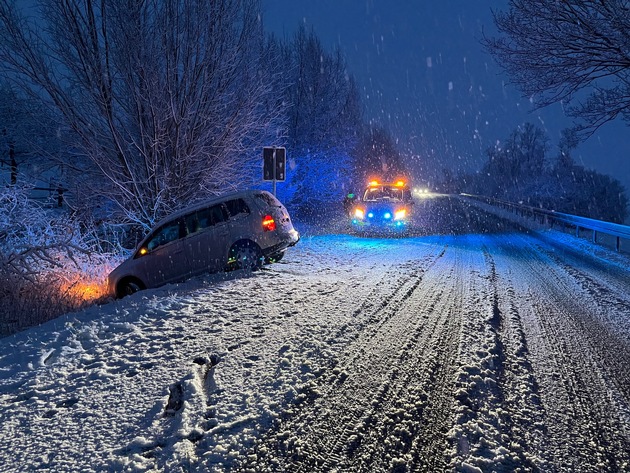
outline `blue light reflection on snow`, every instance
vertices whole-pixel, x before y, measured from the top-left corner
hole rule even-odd
[[[431,247],[450,247],[465,251],[480,252],[485,248],[494,246],[492,233],[429,234],[425,232],[408,235],[394,232],[388,234],[384,233],[367,233],[359,235],[333,234],[313,236],[318,240],[318,244],[337,249],[338,253],[359,253],[367,257],[372,251],[380,253],[384,251],[404,254],[412,258],[419,253],[423,252],[422,248]],[[522,233],[512,232],[501,232],[501,239],[511,247],[522,248],[533,245],[530,237]]]

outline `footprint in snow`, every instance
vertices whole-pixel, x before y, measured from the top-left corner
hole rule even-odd
[[[183,404],[183,386],[181,382],[178,382],[170,386],[169,390],[170,390],[169,396],[166,407],[164,413],[164,417],[172,417],[182,408]]]
[[[79,398],[71,398],[66,400],[58,402],[56,405],[57,408],[69,408],[73,406],[79,402]]]

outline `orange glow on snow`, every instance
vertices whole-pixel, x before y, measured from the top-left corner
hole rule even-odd
[[[101,283],[94,281],[86,281],[78,280],[74,282],[64,285],[63,292],[72,298],[76,302],[90,302],[106,295],[107,290],[105,282]]]

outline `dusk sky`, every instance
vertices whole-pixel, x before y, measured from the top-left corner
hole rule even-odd
[[[349,71],[357,80],[363,92],[366,118],[389,128],[403,153],[416,156],[414,164],[418,180],[442,168],[478,169],[485,160],[485,150],[498,140],[503,140],[520,124],[529,121],[544,129],[550,137],[549,157],[555,158],[560,131],[570,125],[559,104],[534,112],[531,103],[509,84],[509,79],[480,44],[481,34],[495,35],[491,9],[507,9],[507,0],[471,2],[467,0],[444,0],[440,2],[415,0],[392,2],[388,0],[263,0],[264,20],[267,29],[282,38],[291,37],[300,23],[312,28],[327,48],[340,47],[348,63]],[[573,157],[577,163],[617,178],[630,190],[630,133],[625,123],[619,120],[605,126],[575,151]]]

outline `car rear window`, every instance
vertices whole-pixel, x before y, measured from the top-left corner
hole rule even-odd
[[[249,214],[250,210],[246,203],[243,199],[232,199],[234,200],[229,200],[224,203],[226,207],[230,216],[230,217],[234,217],[240,214]]]

